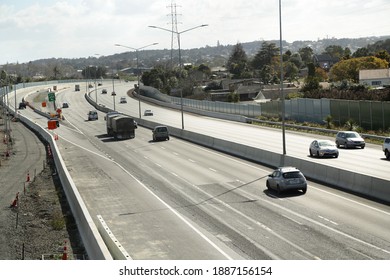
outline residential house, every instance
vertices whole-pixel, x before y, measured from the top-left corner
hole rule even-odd
[[[390,69],[366,69],[364,70],[360,70],[359,73],[359,84],[371,86],[373,87],[377,87],[390,86]]]
[[[330,70],[331,67],[338,62],[339,62],[339,59],[330,55],[325,53],[326,54],[314,55],[313,57],[313,61],[315,65],[327,71]]]

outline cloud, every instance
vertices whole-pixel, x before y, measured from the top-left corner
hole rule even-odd
[[[127,51],[113,46],[117,43],[137,48],[155,42],[159,43],[156,48],[171,48],[171,33],[149,28],[152,25],[170,29],[173,18],[171,12],[176,14],[178,32],[203,24],[209,24],[205,28],[184,32],[181,36],[181,48],[193,48],[216,45],[218,41],[224,45],[257,40],[279,40],[279,1],[261,0],[236,1],[230,0],[200,0],[192,1],[146,0],[140,1],[118,0],[70,0],[66,1],[42,0],[31,1],[23,0],[2,0],[0,6],[0,47],[2,51],[0,64],[8,62],[24,62],[41,58],[54,57],[76,58],[90,56],[95,54],[106,55]],[[282,0],[282,23],[283,39],[291,42],[297,40],[314,40],[327,37],[348,38],[371,36],[390,35],[390,26],[387,21],[390,10],[390,0],[356,0],[342,1]]]

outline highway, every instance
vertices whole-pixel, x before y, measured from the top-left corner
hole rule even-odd
[[[100,112],[98,121],[87,121],[87,112],[93,108],[85,99],[83,93],[73,91],[75,86],[71,85],[57,92],[57,103],[68,102],[70,106],[63,110],[65,120],[55,132],[59,135],[58,144],[67,167],[93,218],[101,214],[115,235],[133,259],[390,259],[390,207],[309,181],[308,192],[304,195],[292,191],[279,196],[265,189],[266,178],[272,169],[210,150],[172,137],[169,141],[151,142],[151,130],[140,127],[136,130],[136,138],[124,141],[114,141],[106,136],[104,114]],[[259,128],[250,125],[184,114],[185,129],[272,150],[279,151],[282,147],[280,130]],[[341,150],[339,159],[317,159],[308,157],[308,146],[314,136],[287,132],[287,153],[306,158],[311,161],[346,168],[355,168],[382,178],[389,178],[388,165],[379,146],[369,145],[363,150]],[[167,125],[181,127],[180,112],[141,103],[142,110],[153,109],[154,116],[144,117]],[[118,104],[119,98],[125,95],[131,84],[121,83],[115,85],[117,110],[138,117],[138,101],[127,97],[128,103]],[[112,108],[113,96],[100,94],[102,86],[97,92],[98,102]],[[45,126],[47,120],[27,109],[20,112]],[[24,95],[23,90],[17,97]]]

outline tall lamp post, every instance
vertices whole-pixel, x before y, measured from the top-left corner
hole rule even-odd
[[[115,46],[118,46],[134,50],[136,51],[136,55],[137,71],[137,90],[139,105],[139,118],[141,118],[141,108],[140,91],[140,77],[139,64],[139,60],[138,51],[142,49],[146,48],[150,46],[156,45],[159,43],[153,43],[142,47],[136,48],[131,47],[119,44],[115,44]]]
[[[282,39],[282,28],[281,9],[281,0],[279,0],[279,17],[280,37],[280,69],[281,73],[280,90],[281,94],[282,110],[282,133],[283,151],[283,155],[287,154],[286,153],[286,149],[285,130],[285,99],[283,89],[283,82],[284,78],[283,73],[283,58]]]
[[[179,59],[179,65],[180,69],[182,68],[181,55],[180,34],[199,28],[205,27],[209,25],[207,24],[202,24],[179,32],[177,31],[172,30],[156,26],[148,26],[151,28],[160,29],[177,35],[178,39],[178,43]],[[182,126],[183,131],[184,129],[184,122],[183,103],[183,96],[182,91],[180,88],[181,107],[181,112]]]

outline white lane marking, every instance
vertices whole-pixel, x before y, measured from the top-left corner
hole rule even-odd
[[[253,195],[244,190],[241,189],[240,191],[245,193],[248,197],[262,201],[282,210],[286,211],[286,212],[298,217],[309,222],[325,228],[328,230],[336,233],[350,239],[367,246],[383,252],[390,255],[390,251],[372,244],[348,234],[343,232],[340,230],[331,227],[320,222],[303,215],[287,208],[283,206],[277,204],[271,201],[261,198],[263,197]]]
[[[390,212],[379,209],[375,207],[370,206],[360,202],[355,201],[355,200],[338,195],[312,186],[309,188],[314,189],[320,191],[339,198],[367,208],[390,216]],[[218,156],[229,159],[231,161],[233,161],[246,166],[251,167],[257,170],[262,170],[260,171],[269,172],[257,166],[254,166],[241,160],[236,159],[223,154],[218,153],[212,150],[198,146],[197,149],[200,149],[207,152],[207,153],[211,153]],[[192,145],[191,144],[184,141],[183,143],[190,145]],[[280,199],[278,200],[282,200],[284,199]],[[277,198],[276,195],[275,198]]]
[[[177,177],[180,177],[178,175],[173,172],[171,172],[171,174]]]
[[[176,216],[181,220],[188,226],[196,233],[208,243],[219,252],[227,259],[229,260],[233,260],[233,258],[231,257],[220,248],[206,236],[196,228],[179,213],[175,210],[172,207],[159,197],[147,187],[144,184],[128,171],[121,165],[113,160],[111,160],[101,155],[96,153],[70,141],[63,138],[66,141],[84,150],[85,150],[110,161],[117,165],[120,168],[127,174],[131,177],[147,191],[152,195],[166,207]],[[176,174],[172,173],[173,175],[177,176]]]
[[[221,212],[225,212],[223,209],[213,204],[208,204],[208,206],[210,206],[214,208],[218,211]]]
[[[175,152],[172,153],[176,156],[179,156],[179,154]]]
[[[181,179],[191,185],[196,189],[206,195],[209,199],[201,201],[197,205],[205,207],[211,205],[203,203],[210,200],[215,201],[229,209],[250,222],[262,228],[274,236],[285,242],[291,246],[311,257],[314,259],[320,259],[318,256],[314,255],[310,252],[301,247],[274,231],[266,225],[252,218],[219,199],[215,197],[215,195],[210,194],[197,186],[189,182],[186,179],[182,178]],[[271,257],[277,259],[278,257],[269,250],[260,244],[254,241],[254,244],[258,244],[257,246],[261,247],[262,250]]]
[[[69,140],[63,137],[60,139],[62,140],[72,144],[73,145],[82,149],[93,154],[102,158],[113,162],[114,160],[109,156],[104,156],[95,152],[84,147]]]
[[[354,200],[349,198],[344,197],[340,195],[329,192],[330,191],[323,190],[319,188],[314,187],[310,187],[310,189],[314,189],[318,191],[326,193],[326,194],[334,196],[347,201],[351,202],[360,206],[362,206],[375,211],[379,212],[383,214],[388,215],[390,216],[390,212],[379,209],[375,207],[370,206]]]
[[[217,172],[217,170],[212,168],[207,168],[210,170],[214,172]]]
[[[286,215],[281,215],[284,217],[290,220],[299,225],[303,225],[303,224],[295,219],[292,218]]]
[[[167,149],[163,146],[160,146],[161,149],[165,150]],[[154,144],[154,143],[153,142],[153,144]]]
[[[75,125],[71,122],[69,120],[65,119],[65,121],[69,123],[72,127],[74,127],[76,131],[83,135],[85,134]]]
[[[229,260],[233,260],[233,258],[231,257],[220,248],[205,235],[196,228],[186,219],[179,213],[167,203],[158,196],[139,180],[122,166],[119,163],[115,162],[113,162],[138,183],[147,191],[159,201],[168,209],[181,220],[189,227],[208,243],[220,253],[227,259]]]
[[[154,163],[155,165],[161,168],[162,166],[160,164],[156,163]]]
[[[255,199],[258,199],[289,212],[294,215],[298,216],[310,222],[314,223],[318,225],[326,228],[331,231],[338,233],[346,237],[368,246],[384,252],[385,253],[390,254],[390,251],[384,249],[354,237],[338,230],[334,229],[314,220],[297,213],[286,208],[278,205],[270,201],[265,200],[260,197],[253,196],[253,195],[243,190],[239,190],[245,193],[251,197],[255,197]],[[390,215],[390,212],[382,210],[348,198],[314,187],[311,188],[345,200],[367,208],[381,213],[386,215]],[[213,154],[223,157],[240,164],[254,168],[258,170],[266,171],[266,170],[227,156],[202,147],[197,148]],[[282,198],[277,200],[283,200]]]
[[[318,215],[319,218],[324,220],[335,225],[337,225],[339,224],[329,219],[322,216]]]
[[[189,159],[187,160],[193,163],[195,163],[197,162],[191,159]]]

